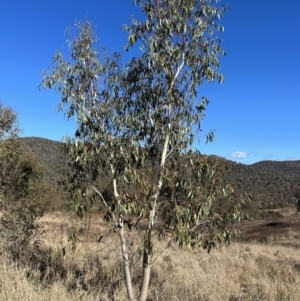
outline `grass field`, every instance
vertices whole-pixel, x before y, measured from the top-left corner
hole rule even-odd
[[[242,226],[242,235],[228,247],[223,246],[212,250],[210,254],[201,249],[192,250],[188,248],[181,250],[173,244],[158,261],[152,273],[152,277],[149,300],[224,301],[256,301],[260,300],[281,301],[300,301],[300,214],[296,215],[292,208],[280,209],[280,217],[269,220],[248,222]],[[18,262],[10,260],[3,254],[0,258],[0,300],[14,301],[19,300],[31,301],[44,300],[79,300],[86,301],[127,300],[123,280],[122,260],[119,250],[119,245],[114,233],[109,233],[107,227],[101,219],[95,216],[85,225],[75,219],[71,214],[60,212],[44,215],[40,220],[39,224],[45,232],[42,242],[40,254],[35,258],[30,258],[31,268],[27,266],[18,266]],[[134,254],[132,268],[134,285],[137,292],[140,282],[141,269],[136,242],[141,238],[134,232],[130,232],[127,238],[128,243],[132,245],[130,251]],[[85,230],[81,237],[74,254],[68,248],[68,237],[77,226]],[[157,241],[156,255],[166,246],[166,240]],[[104,235],[101,243],[89,242],[100,236]],[[62,257],[62,250],[66,246],[66,255]]]

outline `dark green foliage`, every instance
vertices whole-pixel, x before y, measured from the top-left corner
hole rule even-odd
[[[230,184],[233,188],[236,195],[246,192],[253,197],[253,201],[245,206],[245,209],[251,218],[262,219],[269,217],[265,212],[260,209],[271,209],[294,205],[295,201],[295,192],[300,181],[299,161],[285,161],[281,162],[271,161],[265,161],[250,165],[240,164],[220,158],[220,160],[225,170],[223,184]],[[32,138],[21,138],[22,143],[24,150],[34,152],[46,168],[46,178],[51,189],[48,193],[52,195],[45,198],[50,200],[45,203],[43,209],[47,211],[61,208],[63,201],[63,190],[66,189],[63,185],[57,185],[58,182],[67,177],[67,175],[72,173],[72,169],[69,165],[69,158],[62,150],[62,143],[36,137]],[[103,187],[102,191],[105,198],[113,198],[113,190]],[[112,180],[105,174],[101,179],[102,186],[107,187]],[[151,164],[158,167],[158,161],[153,154],[154,161]],[[99,205],[95,205],[95,210],[99,209]],[[69,208],[74,206],[71,202]],[[164,211],[167,212],[167,207]]]
[[[64,150],[61,142],[51,140],[38,137],[27,137],[25,138],[21,138],[23,153],[30,152],[34,153],[45,168],[44,185],[45,195],[40,204],[44,212],[45,211],[50,211],[63,209],[68,207],[66,196],[66,190],[65,181],[70,174],[72,174],[72,169],[68,155]]]
[[[267,218],[266,214],[261,215],[260,209],[279,208],[294,205],[295,199],[295,193],[300,182],[300,161],[263,161],[250,165],[246,165],[227,160],[223,158],[219,158],[220,163],[224,169],[223,185],[229,184],[233,187],[235,194],[239,195],[244,192],[248,193],[254,200],[246,205],[246,210],[250,217],[261,218]],[[63,146],[61,142],[35,137],[21,138],[20,139],[25,150],[33,152],[43,164],[45,167],[46,180],[54,187],[53,195],[56,193],[56,187],[62,191],[64,186],[57,186],[57,183],[68,176],[72,171],[67,154],[61,151]],[[113,189],[107,188],[103,188],[102,192],[105,199],[113,199]],[[101,179],[101,186],[108,187],[111,180],[106,174]],[[154,153],[152,165],[158,167],[158,161]],[[45,206],[45,211],[51,210],[51,203]],[[63,202],[58,198],[57,203]],[[55,197],[62,198],[60,194]]]
[[[71,172],[71,168],[68,163],[70,163],[69,157],[63,150],[63,144],[60,142],[47,139],[39,137],[28,137],[19,139],[22,141],[22,146],[24,153],[29,152],[33,152],[39,159],[42,165],[46,167],[45,175],[45,179],[56,187],[57,183],[63,179],[67,174]]]
[[[34,233],[36,218],[42,214],[38,204],[39,200],[44,197],[44,192],[42,189],[41,185],[43,174],[43,167],[38,163],[36,158],[30,154],[22,156],[20,150],[18,151],[19,144],[18,141],[10,140],[1,141],[1,151],[9,152],[5,144],[17,144],[16,148],[12,149],[10,147],[10,156],[14,157],[14,166],[8,170],[6,170],[1,182],[1,195],[0,206],[2,214],[0,220],[0,232],[1,238],[5,240],[8,244],[19,245],[26,244],[31,238]]]
[[[30,153],[23,155],[21,142],[17,137],[18,131],[16,114],[10,108],[4,108],[0,103],[0,126],[3,126],[0,130],[0,200],[0,209],[1,213],[0,220],[0,238],[7,248],[12,247],[19,248],[27,244],[34,234],[36,218],[41,215],[39,204],[39,200],[44,197],[45,191],[42,184],[44,169],[40,164],[34,154]]]
[[[281,162],[277,161],[264,161],[249,165],[240,164],[230,161],[226,161],[226,182],[231,184],[236,193],[247,192],[254,200],[248,208],[249,215],[256,218],[260,218],[259,210],[264,209],[274,209],[294,205],[295,201],[294,191],[299,186],[300,180],[300,160],[296,161],[285,161]]]

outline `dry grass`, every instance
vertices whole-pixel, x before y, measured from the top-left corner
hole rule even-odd
[[[180,250],[172,245],[159,260],[153,271],[149,299],[155,301],[179,300],[194,301],[256,301],[260,300],[277,301],[298,301],[300,294],[300,236],[299,232],[300,216],[286,214],[281,218],[269,221],[250,223],[243,227],[244,233],[243,240],[233,242],[229,247],[223,247],[212,250],[209,255],[203,250],[192,250],[188,249]],[[52,247],[51,258],[45,270],[38,268],[30,273],[28,269],[17,269],[13,263],[7,261],[5,256],[0,257],[1,270],[0,275],[0,300],[58,300],[97,300],[101,301],[116,300],[122,301],[127,300],[123,282],[122,263],[118,244],[114,234],[108,234],[108,229],[100,218],[93,217],[90,224],[83,225],[78,220],[76,224],[84,229],[90,228],[80,239],[87,241],[104,234],[101,243],[79,243],[74,256],[69,250],[64,258],[60,250],[68,244],[67,238],[74,228],[77,220],[70,215],[57,212],[44,217],[39,221],[46,231],[43,240],[45,249]],[[140,265],[140,259],[137,254],[134,258],[136,263],[132,265],[134,286],[137,292],[140,281],[141,270]],[[130,251],[138,253],[135,246],[140,236],[133,232],[128,235],[128,242],[133,244]],[[157,246],[156,255],[166,244],[166,240],[162,240]]]
[[[167,270],[172,271],[172,281],[166,283],[162,291],[160,300],[170,300],[168,296],[172,296],[172,300],[239,300],[279,300],[299,300],[300,292],[299,284],[300,280],[299,274],[294,267],[300,262],[300,254],[286,247],[251,244],[234,243],[229,248],[223,248],[214,251],[209,255],[204,252],[184,252],[177,254],[169,254],[169,263],[163,262],[161,266],[162,271]],[[167,275],[162,272],[160,276]]]
[[[88,301],[92,299],[85,292],[78,291],[72,292],[68,291],[66,287],[61,283],[57,282],[49,287],[44,287],[42,284],[38,285],[30,281],[28,281],[25,270],[21,270],[16,268],[17,267],[10,263],[4,258],[0,256],[0,300],[11,301],[16,301],[20,300],[25,301],[47,301],[52,300],[63,301],[73,301],[77,300]]]

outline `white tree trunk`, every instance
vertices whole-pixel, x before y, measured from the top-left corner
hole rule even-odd
[[[135,300],[134,299],[134,296],[132,287],[132,283],[130,270],[129,259],[128,253],[126,249],[126,241],[124,236],[123,227],[119,230],[119,235],[121,240],[121,244],[122,252],[124,267],[125,274],[126,286],[128,298],[131,301]]]
[[[149,287],[150,279],[151,266],[149,264],[145,266],[143,270],[143,276],[142,285],[138,301],[146,301],[148,295],[148,291]]]

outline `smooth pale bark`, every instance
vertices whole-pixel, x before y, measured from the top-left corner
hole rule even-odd
[[[143,272],[143,278],[142,285],[139,298],[138,300],[141,301],[146,301],[148,295],[148,291],[149,287],[150,279],[151,265],[148,264],[148,265],[144,267]]]
[[[150,274],[152,265],[150,262],[152,255],[152,249],[151,242],[152,230],[156,211],[156,207],[158,196],[160,192],[162,185],[162,177],[160,173],[160,175],[155,192],[152,198],[153,198],[152,205],[152,209],[149,215],[147,235],[146,235],[144,244],[143,265],[143,274],[142,285],[139,297],[139,301],[146,301],[148,294],[150,279]],[[169,142],[169,134],[167,134],[165,140],[163,149],[162,154],[160,166],[161,170],[164,168],[165,161],[167,156],[167,150]]]
[[[152,256],[152,248],[151,241],[152,229],[148,229],[144,239],[144,243],[143,262],[143,273],[142,284],[140,293],[139,297],[139,301],[145,301],[148,295],[148,292],[150,280],[150,274],[151,268],[152,266],[150,261]]]
[[[122,253],[124,265],[125,274],[126,286],[128,298],[131,301],[135,300],[134,299],[133,291],[132,287],[132,283],[130,270],[128,253],[126,250],[126,242],[123,231],[123,227],[119,230],[119,234],[121,241],[122,249]]]
[[[124,226],[123,219],[120,215],[118,223],[114,215],[113,216],[114,222],[118,229],[119,236],[121,241],[121,247],[124,266],[125,276],[126,286],[128,298],[130,301],[134,301],[134,296],[132,287],[132,283],[130,270],[129,259],[128,253],[126,249],[126,241],[124,235]],[[115,177],[115,170],[112,164],[111,165],[111,169],[113,177],[114,177],[113,182],[114,195],[116,199],[119,199],[119,194],[117,190],[117,181]]]

